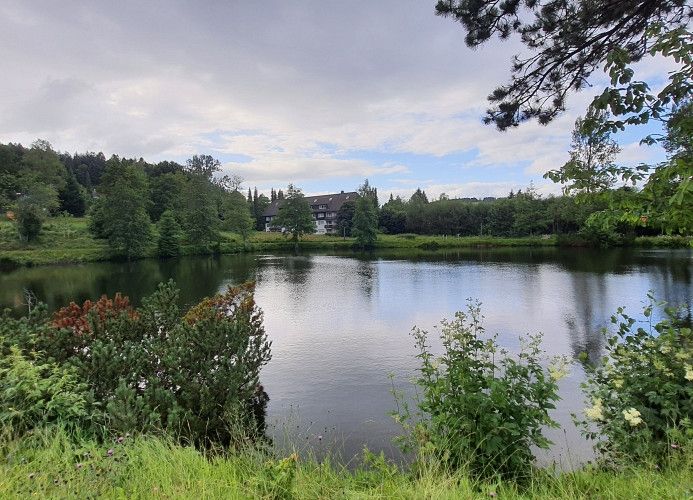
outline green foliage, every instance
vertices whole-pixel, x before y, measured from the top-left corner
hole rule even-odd
[[[315,232],[315,225],[309,203],[305,199],[301,190],[289,183],[287,191],[279,208],[277,216],[273,218],[272,223],[274,227],[281,228],[288,234],[292,236],[293,241],[297,243],[303,234],[311,234]]]
[[[499,481],[486,483],[474,481],[463,472],[442,471],[430,468],[415,475],[367,455],[363,464],[353,460],[348,468],[323,460],[280,454],[274,458],[251,450],[215,456],[156,437],[126,437],[113,443],[100,443],[86,439],[76,440],[66,432],[50,430],[19,440],[0,442],[0,498],[206,498],[213,499],[246,498],[277,498],[279,494],[298,499],[354,498],[371,499],[433,499],[450,500],[480,498],[523,499],[542,499],[629,498],[643,500],[666,498],[688,498],[693,480],[693,469],[689,461],[661,470],[650,468],[631,468],[616,472],[589,468],[561,474],[537,472],[527,486],[521,489],[513,483]]]
[[[348,201],[343,203],[337,213],[337,231],[340,235],[350,237],[352,229],[354,214],[356,209],[356,205],[355,201]]]
[[[30,336],[46,361],[74,370],[79,380],[87,385],[91,395],[104,412],[101,424],[113,432],[168,432],[182,440],[200,446],[237,444],[244,439],[262,437],[264,432],[264,407],[268,399],[259,383],[260,368],[270,360],[270,346],[263,329],[261,312],[253,301],[253,285],[246,284],[205,300],[182,315],[177,306],[179,294],[173,283],[161,284],[138,311],[132,308],[127,299],[118,295],[112,300],[105,297],[96,302],[87,301],[81,306],[74,304],[57,311],[47,330],[45,323],[33,323],[42,334]],[[13,321],[4,317],[0,325],[0,333],[4,328],[3,323]]]
[[[105,236],[115,254],[129,259],[142,256],[149,245],[152,236],[150,219],[146,211],[148,200],[148,189],[146,176],[138,166],[127,160],[121,161],[115,157],[108,161],[106,170],[103,177],[101,190],[102,200],[91,216],[97,218],[91,226],[94,230],[95,236]]]
[[[610,138],[610,131],[601,129],[600,125],[607,121],[608,117],[603,111],[590,110],[584,119],[580,117],[576,120],[572,136],[572,147],[570,153],[570,160],[559,169],[550,171],[544,174],[544,178],[549,178],[554,182],[564,184],[563,191],[566,195],[579,194],[589,195],[602,192],[612,187],[623,170],[616,167],[613,161],[620,149],[616,142]]]
[[[589,402],[584,417],[575,417],[587,437],[597,441],[595,447],[604,462],[611,465],[619,465],[654,461],[658,463],[681,452],[690,453],[693,442],[693,335],[689,326],[682,326],[674,310],[657,301],[649,294],[650,303],[643,310],[648,322],[643,326],[637,326],[637,321],[626,314],[622,307],[610,320],[617,329],[613,334],[606,331],[605,355],[596,366],[587,365],[587,381],[582,385]],[[663,319],[655,323],[654,317],[659,308],[664,314]]]
[[[250,234],[254,229],[256,225],[256,219],[252,216],[247,202],[241,193],[236,191],[224,194],[223,205],[224,229],[239,233],[245,243]]]
[[[39,206],[27,200],[20,200],[17,206],[16,215],[18,233],[21,240],[25,242],[32,242],[39,236],[45,215]]]
[[[440,337],[444,353],[438,358],[431,351],[428,332],[415,327],[412,332],[421,364],[416,382],[422,393],[418,406],[423,418],[418,422],[414,422],[407,406],[401,406],[402,415],[394,415],[411,433],[404,445],[415,446],[424,454],[431,453],[445,464],[455,469],[463,469],[479,479],[499,476],[505,479],[520,480],[530,477],[534,459],[532,447],[547,448],[551,442],[542,435],[543,428],[558,426],[548,415],[558,397],[557,381],[563,374],[564,366],[550,369],[550,374],[541,366],[540,336],[534,336],[522,342],[522,349],[517,357],[510,356],[508,352],[499,348],[495,336],[485,338],[479,303],[470,303],[467,313],[457,312],[453,321],[441,321]]]
[[[353,218],[352,235],[356,238],[355,245],[361,249],[370,249],[374,247],[377,239],[378,216],[376,207],[374,207],[372,200],[364,196],[360,196],[356,201],[356,205]]]
[[[683,82],[693,74],[690,67],[691,52],[670,40],[661,41],[653,36],[653,29],[664,24],[669,32],[684,30],[691,17],[690,7],[684,0],[660,0],[647,2],[623,1],[615,8],[613,2],[606,0],[579,2],[571,0],[555,0],[550,2],[520,1],[498,2],[494,0],[439,0],[436,5],[436,14],[451,17],[462,24],[467,32],[465,41],[469,47],[477,47],[496,35],[503,41],[516,33],[530,54],[525,57],[515,56],[511,67],[512,79],[509,84],[496,88],[488,97],[493,107],[487,111],[485,122],[494,124],[502,131],[527,120],[536,119],[542,124],[550,122],[564,110],[567,95],[585,87],[592,72],[603,63],[607,63],[607,71],[615,61],[637,62],[649,52],[660,52],[679,61],[689,61],[671,76],[671,83],[664,91],[665,95],[678,95],[687,90],[690,96],[690,87]],[[645,104],[623,73],[613,83],[618,88],[605,91],[606,99],[612,99],[612,93],[622,93],[622,98],[638,112]]]
[[[70,369],[53,363],[45,363],[37,360],[35,354],[24,355],[18,347],[11,346],[8,353],[2,353],[0,360],[0,426],[19,435],[36,428],[54,424],[73,426],[84,424],[90,416],[91,407],[86,384],[82,383]]]
[[[183,221],[183,226],[188,242],[195,245],[207,245],[217,241],[219,237],[218,229],[220,222],[212,186],[209,179],[201,173],[191,174],[185,192],[185,205]],[[202,165],[200,169],[205,170]]]
[[[83,217],[86,211],[86,200],[83,191],[72,173],[69,173],[64,187],[59,192],[60,209],[76,217]]]
[[[157,248],[159,256],[166,257],[172,257],[180,254],[181,246],[181,229],[171,210],[167,210],[162,213],[158,223],[159,238]]]

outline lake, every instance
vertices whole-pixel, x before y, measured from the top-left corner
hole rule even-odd
[[[581,351],[598,358],[601,348],[600,328],[609,325],[609,319],[619,306],[639,318],[648,290],[673,304],[693,303],[693,252],[689,250],[601,250],[542,248],[508,248],[429,252],[329,253],[189,257],[165,261],[145,260],[129,263],[104,263],[26,268],[0,272],[0,306],[25,311],[27,293],[45,302],[52,308],[121,291],[137,303],[161,281],[173,278],[182,290],[182,301],[189,305],[230,285],[249,280],[256,281],[256,301],[264,311],[265,327],[272,344],[273,359],[262,371],[262,383],[270,397],[268,420],[274,441],[281,447],[290,441],[304,453],[310,449],[319,456],[329,449],[347,462],[366,445],[373,451],[382,451],[396,460],[401,458],[391,438],[401,431],[388,414],[395,406],[391,391],[393,387],[411,392],[410,380],[417,365],[410,331],[414,325],[430,330],[441,320],[464,308],[468,297],[481,301],[487,332],[499,334],[499,343],[516,352],[520,334],[543,332],[543,345],[548,354],[565,354],[574,360]],[[564,428],[550,433],[555,447],[540,456],[543,463],[557,461],[567,468],[590,457],[590,445],[581,439],[570,418],[571,412],[580,412],[585,405],[578,386],[584,374],[576,364],[561,385],[562,400],[553,415]]]

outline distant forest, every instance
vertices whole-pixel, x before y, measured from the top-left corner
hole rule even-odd
[[[264,212],[270,202],[284,196],[283,190],[273,190],[267,194],[242,187],[242,179],[237,176],[222,175],[220,162],[209,155],[195,155],[183,165],[169,160],[151,164],[142,159],[128,159],[114,155],[107,159],[103,153],[68,154],[56,152],[47,141],[38,140],[28,147],[17,144],[0,144],[0,210],[18,222],[19,237],[28,241],[38,236],[44,218],[62,214],[77,217],[88,216],[90,229],[95,237],[108,239],[113,248],[128,256],[136,256],[152,238],[152,224],[171,236],[171,242],[181,239],[189,244],[208,245],[218,241],[220,230],[233,231],[246,237],[250,231],[264,229]],[[432,201],[423,190],[417,189],[408,200],[391,196],[382,206],[376,202],[379,232],[390,234],[411,233],[430,235],[519,237],[550,234],[561,235],[579,234],[586,238],[605,240],[620,235],[661,234],[661,229],[647,224],[601,228],[598,215],[607,213],[613,204],[621,205],[637,192],[633,188],[623,187],[588,196],[542,196],[531,186],[497,199],[450,199],[444,195]],[[349,235],[354,210],[348,206],[339,212],[338,226],[341,234]]]

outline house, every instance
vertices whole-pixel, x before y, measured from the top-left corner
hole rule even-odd
[[[346,192],[342,191],[341,193],[310,196],[305,197],[310,206],[317,234],[335,234],[338,232],[337,225],[337,213],[344,203],[351,201],[355,201],[360,195],[355,192]],[[265,221],[265,231],[280,230],[277,228],[272,228],[272,219],[278,214],[279,208],[284,200],[276,200],[270,204],[264,213]]]

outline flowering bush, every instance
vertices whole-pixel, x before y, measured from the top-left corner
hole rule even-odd
[[[441,321],[440,335],[444,351],[441,357],[434,356],[428,344],[428,333],[415,327],[413,334],[421,363],[417,384],[422,390],[422,396],[418,404],[421,414],[418,422],[412,423],[413,417],[400,397],[400,412],[394,416],[408,429],[420,452],[431,452],[447,466],[466,469],[476,477],[484,478],[500,476],[505,479],[521,480],[531,474],[534,458],[532,447],[546,448],[552,443],[541,433],[544,427],[558,427],[548,414],[559,398],[557,381],[567,373],[565,359],[557,359],[548,370],[541,365],[540,335],[534,336],[522,341],[522,350],[515,358],[499,347],[494,336],[485,339],[479,303],[470,303],[467,312],[457,312],[453,321]]]
[[[643,313],[648,320],[643,328],[636,326],[636,320],[626,314],[622,307],[610,320],[617,328],[615,333],[604,332],[606,337],[606,354],[596,366],[587,366],[587,381],[582,385],[590,404],[584,411],[584,418],[575,416],[576,421],[587,437],[596,441],[595,448],[606,463],[616,464],[626,461],[660,460],[671,453],[690,447],[693,439],[693,339],[691,328],[682,326],[676,317],[676,311],[655,300],[651,295]],[[653,318],[656,308],[663,311],[664,319],[653,325]]]

